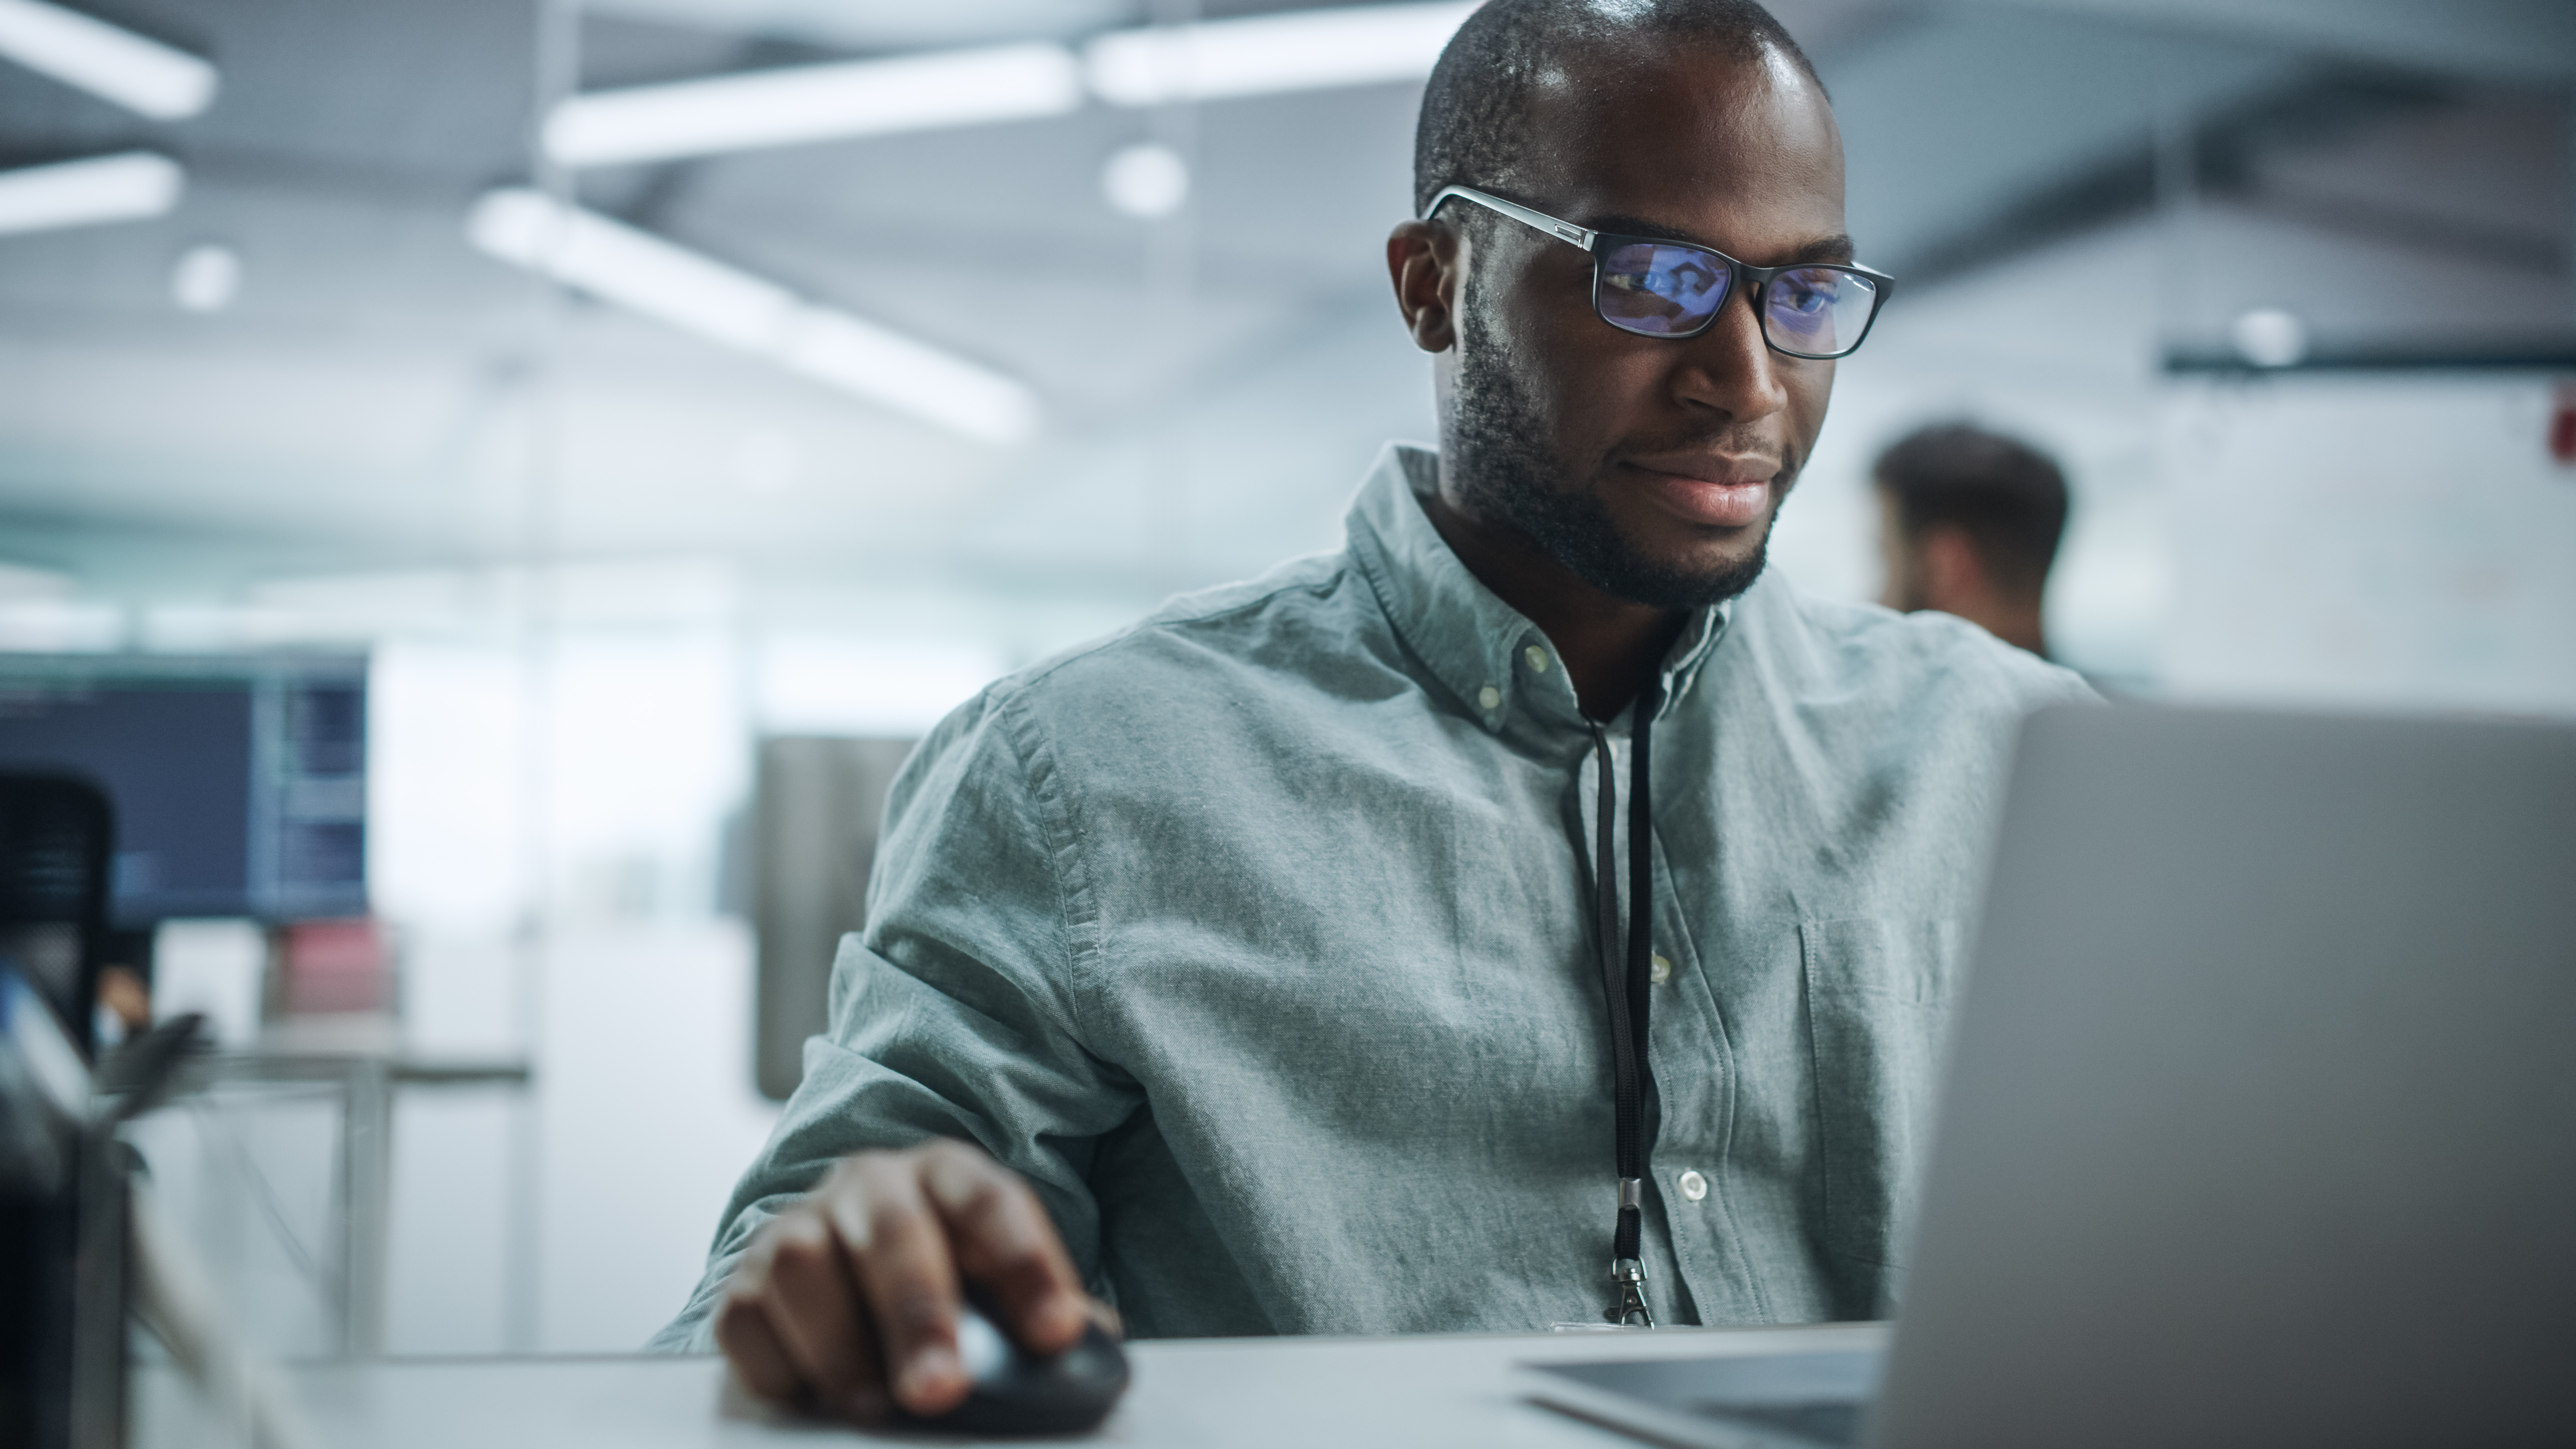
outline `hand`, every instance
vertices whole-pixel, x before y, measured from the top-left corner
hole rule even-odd
[[[956,1347],[962,1278],[980,1286],[1001,1330],[1034,1354],[1055,1353],[1077,1342],[1089,1317],[1115,1327],[1109,1309],[1086,1296],[1046,1211],[1022,1179],[972,1146],[943,1139],[905,1151],[860,1153],[839,1162],[818,1189],[764,1227],[733,1271],[716,1312],[715,1337],[744,1385],[759,1396],[780,1402],[806,1401],[861,1423],[882,1423],[896,1405],[916,1415],[938,1415],[961,1404],[970,1388]]]

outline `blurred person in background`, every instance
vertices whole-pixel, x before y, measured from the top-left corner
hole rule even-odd
[[[1753,1323],[1881,1316],[1892,1308],[1908,1195],[1987,820],[2014,725],[2031,707],[2089,695],[2076,677],[1952,621],[1806,599],[1763,570],[1770,528],[1822,429],[1835,363],[1863,339],[1891,280],[1853,265],[1834,113],[1796,43],[1748,0],[1492,0],[1463,25],[1430,78],[1417,134],[1415,211],[1386,245],[1406,333],[1432,359],[1441,448],[1389,447],[1351,505],[1346,548],[1171,604],[1138,626],[1000,681],[936,728],[895,783],[862,931],[841,944],[830,1032],[806,1045],[804,1079],[725,1213],[702,1284],[660,1345],[722,1349],[750,1390],[863,1419],[960,1403],[960,1290],[1032,1351],[1054,1352],[1112,1309],[1142,1336],[1534,1330],[1555,1322]]]
[[[1963,423],[1945,423],[1911,433],[1881,454],[1871,475],[1880,506],[1880,541],[1885,581],[1881,602],[1904,613],[1931,609],[1973,622],[2004,641],[2046,659],[2044,609],[2047,581],[2068,516],[2069,494],[2062,472],[2052,458],[2021,441]]]

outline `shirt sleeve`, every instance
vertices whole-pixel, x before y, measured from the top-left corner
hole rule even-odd
[[[763,1150],[734,1189],[700,1283],[681,1315],[650,1342],[654,1350],[711,1352],[711,1309],[729,1272],[760,1227],[815,1184],[840,1156],[943,1137],[974,1142],[1029,1181],[1050,1212],[1081,1274],[1100,1292],[1099,1211],[1087,1181],[1095,1141],[1130,1116],[1143,1097],[1129,1076],[1085,1048],[1073,989],[1075,953],[1095,922],[1053,752],[1020,699],[993,690],[960,708],[918,748],[893,785],[862,932],[843,938],[832,974],[830,1031],[806,1042],[803,1077]]]

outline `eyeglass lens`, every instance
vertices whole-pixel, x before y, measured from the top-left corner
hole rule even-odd
[[[1687,334],[1703,328],[1729,296],[1733,274],[1724,261],[1697,247],[1631,242],[1610,249],[1600,257],[1599,311],[1606,322],[1648,337]],[[1791,269],[1774,277],[1764,297],[1764,326],[1769,344],[1793,353],[1829,355],[1847,351],[1863,335],[1877,301],[1877,287],[1862,275],[1829,267]]]

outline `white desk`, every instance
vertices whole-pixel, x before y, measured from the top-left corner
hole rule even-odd
[[[180,1091],[203,1092],[219,1084],[314,1083],[333,1089],[339,1100],[339,1135],[334,1186],[334,1244],[325,1270],[327,1295],[336,1315],[340,1354],[369,1358],[382,1353],[390,1224],[394,1093],[402,1088],[500,1086],[524,1091],[532,1083],[532,1067],[525,1058],[465,1058],[424,1055],[405,1048],[391,1019],[362,1015],[344,1022],[327,1019],[285,1024],[244,1049],[221,1051],[192,1059],[181,1068]]]
[[[1094,1442],[1133,1446],[1360,1449],[1370,1446],[1502,1446],[1506,1449],[1603,1449],[1637,1442],[1519,1400],[1507,1385],[1514,1362],[1687,1356],[1874,1347],[1884,1343],[1884,1324],[1853,1324],[1764,1330],[1664,1330],[1656,1333],[1158,1341],[1131,1345],[1134,1385]],[[321,1444],[337,1449],[552,1449],[594,1444],[640,1449],[872,1442],[878,1437],[802,1422],[774,1421],[726,1393],[724,1366],[716,1359],[624,1356],[595,1358],[414,1360],[310,1366],[290,1373]],[[165,1369],[138,1375],[133,1449],[196,1449],[225,1442],[209,1430],[193,1393]]]

